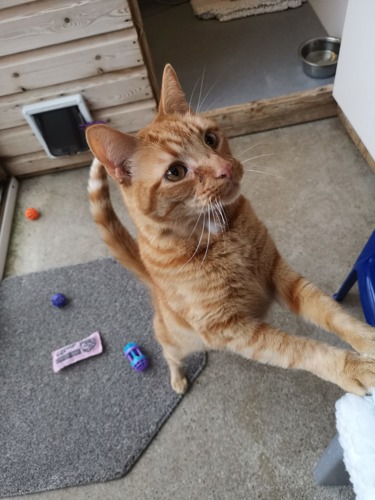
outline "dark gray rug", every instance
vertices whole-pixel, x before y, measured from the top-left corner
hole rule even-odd
[[[0,496],[6,496],[36,492],[120,478],[127,473],[181,400],[170,387],[168,369],[152,333],[152,311],[147,291],[135,278],[112,259],[103,260],[5,279],[0,287]],[[101,333],[103,353],[72,365],[55,374],[52,370],[51,352],[72,342],[86,337],[97,330]],[[132,340],[140,344],[150,361],[148,369],[140,374],[132,370],[122,351],[125,344]],[[205,364],[205,356],[201,354],[189,359],[186,369],[190,382],[196,378]],[[69,299],[69,304],[61,309],[51,306],[50,297],[57,292],[64,293]]]

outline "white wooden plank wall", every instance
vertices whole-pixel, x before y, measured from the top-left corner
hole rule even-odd
[[[51,45],[73,40],[130,27],[133,25],[129,7],[125,0],[78,0],[71,2],[55,0],[42,0],[38,2],[28,3],[8,9],[0,21],[0,55],[8,55],[46,46],[46,40]]]
[[[91,157],[89,153],[56,159],[48,158],[22,115],[22,109],[24,105],[71,94],[82,93],[95,120],[103,120],[126,132],[134,132],[145,126],[154,116],[156,105],[128,4],[125,0],[0,0],[0,158],[6,169],[13,175],[22,176],[74,167],[89,163]]]

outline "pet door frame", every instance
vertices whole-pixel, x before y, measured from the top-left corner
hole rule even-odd
[[[77,106],[80,112],[87,123],[92,122],[93,119],[81,94],[75,94],[73,95],[66,96],[59,98],[23,106],[22,111],[23,114],[30,127],[45,151],[50,158],[61,158],[61,156],[53,156],[38,126],[34,116],[35,115],[50,111],[66,108]]]

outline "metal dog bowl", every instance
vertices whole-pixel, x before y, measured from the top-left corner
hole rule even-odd
[[[311,39],[301,44],[298,51],[299,56],[302,61],[303,71],[309,76],[313,78],[327,78],[335,74],[337,65],[341,41],[339,38],[331,37],[321,37],[317,38]]]

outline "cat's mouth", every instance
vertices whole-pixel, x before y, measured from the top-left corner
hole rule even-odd
[[[220,199],[220,200],[223,205],[227,205],[231,204],[236,201],[240,194],[240,181],[231,180],[230,182],[226,182],[216,194],[216,198]]]
[[[207,190],[203,195],[202,202],[205,207],[207,203],[215,203],[217,200],[223,206],[232,204],[237,200],[240,194],[240,182],[232,180],[224,182],[221,186],[215,186],[215,189],[211,189]]]

